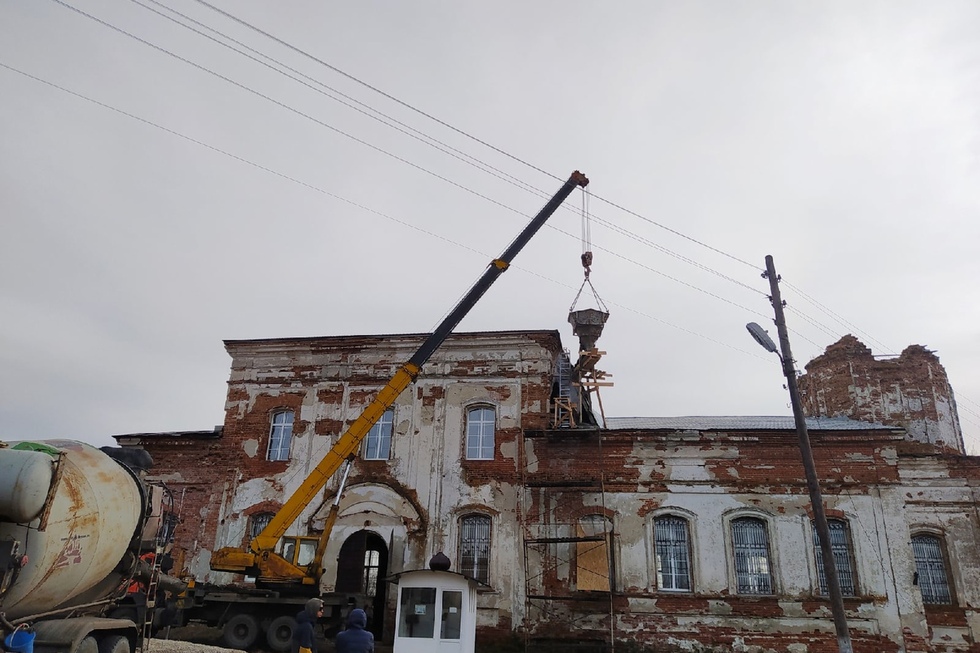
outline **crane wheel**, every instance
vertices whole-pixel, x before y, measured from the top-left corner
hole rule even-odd
[[[233,616],[225,623],[222,634],[222,640],[225,645],[230,648],[247,650],[255,644],[258,638],[260,630],[257,619],[252,615],[241,613]]]
[[[293,633],[297,625],[295,619],[290,616],[283,615],[276,618],[270,623],[266,631],[266,637],[269,648],[277,653],[285,653],[291,649]]]

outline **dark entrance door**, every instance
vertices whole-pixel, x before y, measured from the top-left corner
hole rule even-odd
[[[387,575],[388,555],[388,548],[384,540],[377,534],[365,529],[350,536],[342,545],[338,560],[336,591],[362,595],[364,604],[359,606],[368,614],[368,628],[378,640],[383,636],[384,610],[387,585],[382,579]]]

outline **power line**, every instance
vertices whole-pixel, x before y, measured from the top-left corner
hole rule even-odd
[[[253,94],[309,120],[348,138],[356,142],[405,164],[427,174],[487,201],[495,205],[518,214],[524,216],[524,212],[518,210],[475,190],[458,183],[446,177],[397,155],[387,150],[383,149],[314,117],[287,104],[260,92],[246,85],[233,80],[202,65],[196,63],[160,46],[154,44],[127,31],[79,9],[61,0],[52,0],[55,2],[108,28],[118,32],[176,59],[210,74],[239,88]],[[657,226],[664,228],[672,233],[691,241],[734,260],[749,266],[755,269],[755,266],[737,257],[733,256],[690,237],[677,231],[664,226],[619,205],[600,198],[598,198],[617,208]],[[750,287],[706,266],[704,266],[687,258],[671,252],[665,248],[659,247],[644,239],[637,237],[640,241],[658,248],[665,252],[675,256],[681,260],[690,263],[746,288]],[[731,301],[687,283],[648,267],[638,263],[631,261],[635,263],[667,278],[683,284],[745,310],[749,310],[742,306]],[[342,74],[362,83],[351,76],[322,61],[311,56],[316,61],[326,66],[332,70],[337,70]],[[279,42],[285,43],[261,30],[254,28],[246,23],[247,26]],[[484,142],[461,131],[451,128],[483,144]],[[365,84],[370,89],[381,93],[387,97],[392,97],[376,89],[372,86]],[[144,5],[137,3],[149,10],[162,16],[163,15]],[[201,0],[197,0],[205,5],[213,8],[213,6]],[[226,12],[215,9],[221,14],[232,16]],[[286,74],[287,76],[308,86],[310,86],[301,81]],[[815,346],[820,347],[805,337],[803,338]],[[441,124],[448,124],[434,118],[432,118]],[[603,220],[603,225],[610,225],[612,224]],[[194,30],[192,30],[208,38],[210,37]],[[420,112],[427,117],[432,117],[422,112]],[[286,75],[281,71],[275,71],[281,74]],[[491,148],[497,151],[503,151],[496,148]],[[258,62],[265,64],[256,60],[252,57],[248,57]],[[511,156],[516,160],[521,161],[521,160]],[[170,20],[174,20],[168,17],[164,16]],[[405,103],[398,101],[401,105]],[[807,320],[815,324],[812,320]],[[184,25],[182,26],[192,29]],[[297,48],[293,48],[300,52]],[[174,21],[180,24],[179,21]],[[289,47],[293,47],[286,44]]]
[[[121,115],[137,121],[239,162],[337,200],[356,208],[373,214],[479,255],[486,258],[493,258],[490,254],[412,224],[294,177],[280,172],[157,123],[69,89],[2,62],[0,67]],[[768,360],[757,354],[723,342],[620,303],[610,302],[610,304],[684,332],[756,358]],[[573,290],[574,287],[528,269],[513,264],[512,268],[516,268],[554,284]],[[707,292],[716,298],[748,311],[752,310]],[[561,229],[556,229],[559,233],[577,240],[577,236]],[[603,250],[628,261],[634,261],[609,250]],[[660,272],[643,265],[640,266],[659,274]]]
[[[503,156],[529,168],[557,180],[561,178],[535,165],[469,133],[417,107],[394,96],[371,84],[248,22],[203,0],[195,0],[200,4],[234,22],[267,38],[300,55],[356,83],[385,98]],[[599,195],[593,195],[596,199],[672,234],[731,260],[756,269],[756,265],[640,214]],[[798,288],[787,283],[787,287],[793,288],[805,299],[827,314],[887,350],[885,346],[868,334],[862,331],[839,315]],[[696,264],[701,268],[716,273],[710,268]],[[664,253],[673,254],[668,249]],[[686,260],[678,254],[680,260]],[[797,311],[799,315],[804,315],[801,311]]]
[[[166,49],[60,0],[51,0],[104,26],[127,36],[145,45],[183,62],[294,113],[363,145],[463,190],[502,208],[523,216],[525,213],[486,195],[368,142],[274,98]],[[627,258],[621,257],[627,260],[676,282],[748,311],[752,310],[727,299],[650,267]],[[720,273],[712,271],[719,275],[746,288],[750,287]],[[553,229],[558,229],[552,225],[547,225]]]
[[[480,159],[451,146],[333,88],[237,40],[218,30],[177,11],[156,0],[149,1],[246,49],[344,98],[340,99],[310,85],[213,37],[143,4],[138,0],[130,1],[152,12],[279,73],[338,102],[440,151],[520,188],[545,198],[549,196],[546,191],[536,188]],[[763,294],[758,290],[719,271],[682,255],[599,217],[595,217],[595,221],[610,229],[632,238],[679,260],[751,291]],[[633,213],[647,222],[653,221]],[[563,204],[563,209],[573,210]]]
[[[560,177],[546,171],[464,131],[378,88],[279,38],[270,33],[255,26],[203,0],[195,0],[200,4],[248,29],[252,30],[294,52],[317,63],[346,78],[456,133],[480,144],[510,159],[558,181],[563,181]]]
[[[271,40],[388,99],[444,127],[493,151],[533,170],[560,181],[561,177],[548,172],[541,168],[467,132],[388,93],[345,71],[238,17],[215,6],[204,0],[195,0],[200,4],[229,19]],[[744,260],[705,243],[665,225],[652,220],[599,195],[592,195],[598,200],[647,222],[679,237],[754,269],[756,266]]]
[[[544,198],[551,196],[543,190],[536,188],[520,179],[473,156],[425,133],[298,70],[218,30],[192,18],[156,0],[148,1],[247,50],[243,51],[155,9],[138,0],[129,0],[135,4],[155,14],[274,71],[359,113],[455,158],[482,171]],[[263,61],[249,54],[250,52],[269,61]],[[301,78],[288,74],[283,70],[287,70]],[[271,62],[282,68],[277,68],[267,62]],[[317,86],[310,86],[304,79]]]

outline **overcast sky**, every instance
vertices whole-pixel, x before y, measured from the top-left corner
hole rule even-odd
[[[771,253],[781,275],[795,357],[800,367],[845,333],[854,333],[877,354],[896,354],[913,342],[937,351],[955,390],[969,451],[980,453],[980,2],[960,2],[362,2],[211,0],[230,17],[192,0],[0,0],[0,438],[68,437],[108,445],[113,434],[210,428],[221,423],[230,361],[221,340],[429,331],[575,168],[590,176],[594,288],[612,313],[599,345],[615,386],[602,391],[607,415],[790,415],[779,362],[753,342],[743,326],[752,320],[773,328],[763,258]],[[576,191],[460,326],[463,331],[559,329],[566,347],[577,346],[565,318],[582,280],[582,196]],[[219,44],[228,41],[271,68]],[[576,308],[594,307],[588,288]]]

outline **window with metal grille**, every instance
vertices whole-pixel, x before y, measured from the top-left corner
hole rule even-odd
[[[832,552],[842,596],[856,596],[856,586],[853,568],[848,526],[844,520],[830,519],[828,523]],[[820,591],[824,596],[829,594],[819,539],[815,524],[811,522],[813,533],[813,541],[815,552]]]
[[[466,429],[466,458],[472,460],[492,460],[494,456],[494,449],[495,413],[493,408],[487,407],[478,407],[467,410]]]
[[[268,447],[267,459],[271,461],[282,461],[289,460],[289,456],[293,421],[294,416],[292,411],[279,411],[273,414]]]
[[[654,523],[654,532],[656,563],[657,587],[662,590],[691,591],[691,579],[689,534],[687,519],[671,515],[655,518]]]
[[[460,522],[460,571],[464,574],[489,585],[489,568],[491,545],[491,518],[484,515],[469,515],[462,518]]]
[[[250,537],[253,539],[258,536],[271,521],[274,516],[274,514],[270,512],[265,512],[261,513],[256,513],[250,517]]]
[[[912,537],[912,546],[914,554],[918,586],[925,604],[952,604],[952,596],[947,569],[943,543],[939,537],[928,534],[920,534]]]
[[[741,594],[773,594],[773,582],[770,563],[770,552],[766,525],[761,519],[745,517],[736,519],[731,522],[731,533],[737,592]]]
[[[363,459],[374,460],[387,460],[390,456],[390,450],[393,427],[393,423],[394,409],[388,409],[381,417],[371,429],[366,437],[363,454]]]

